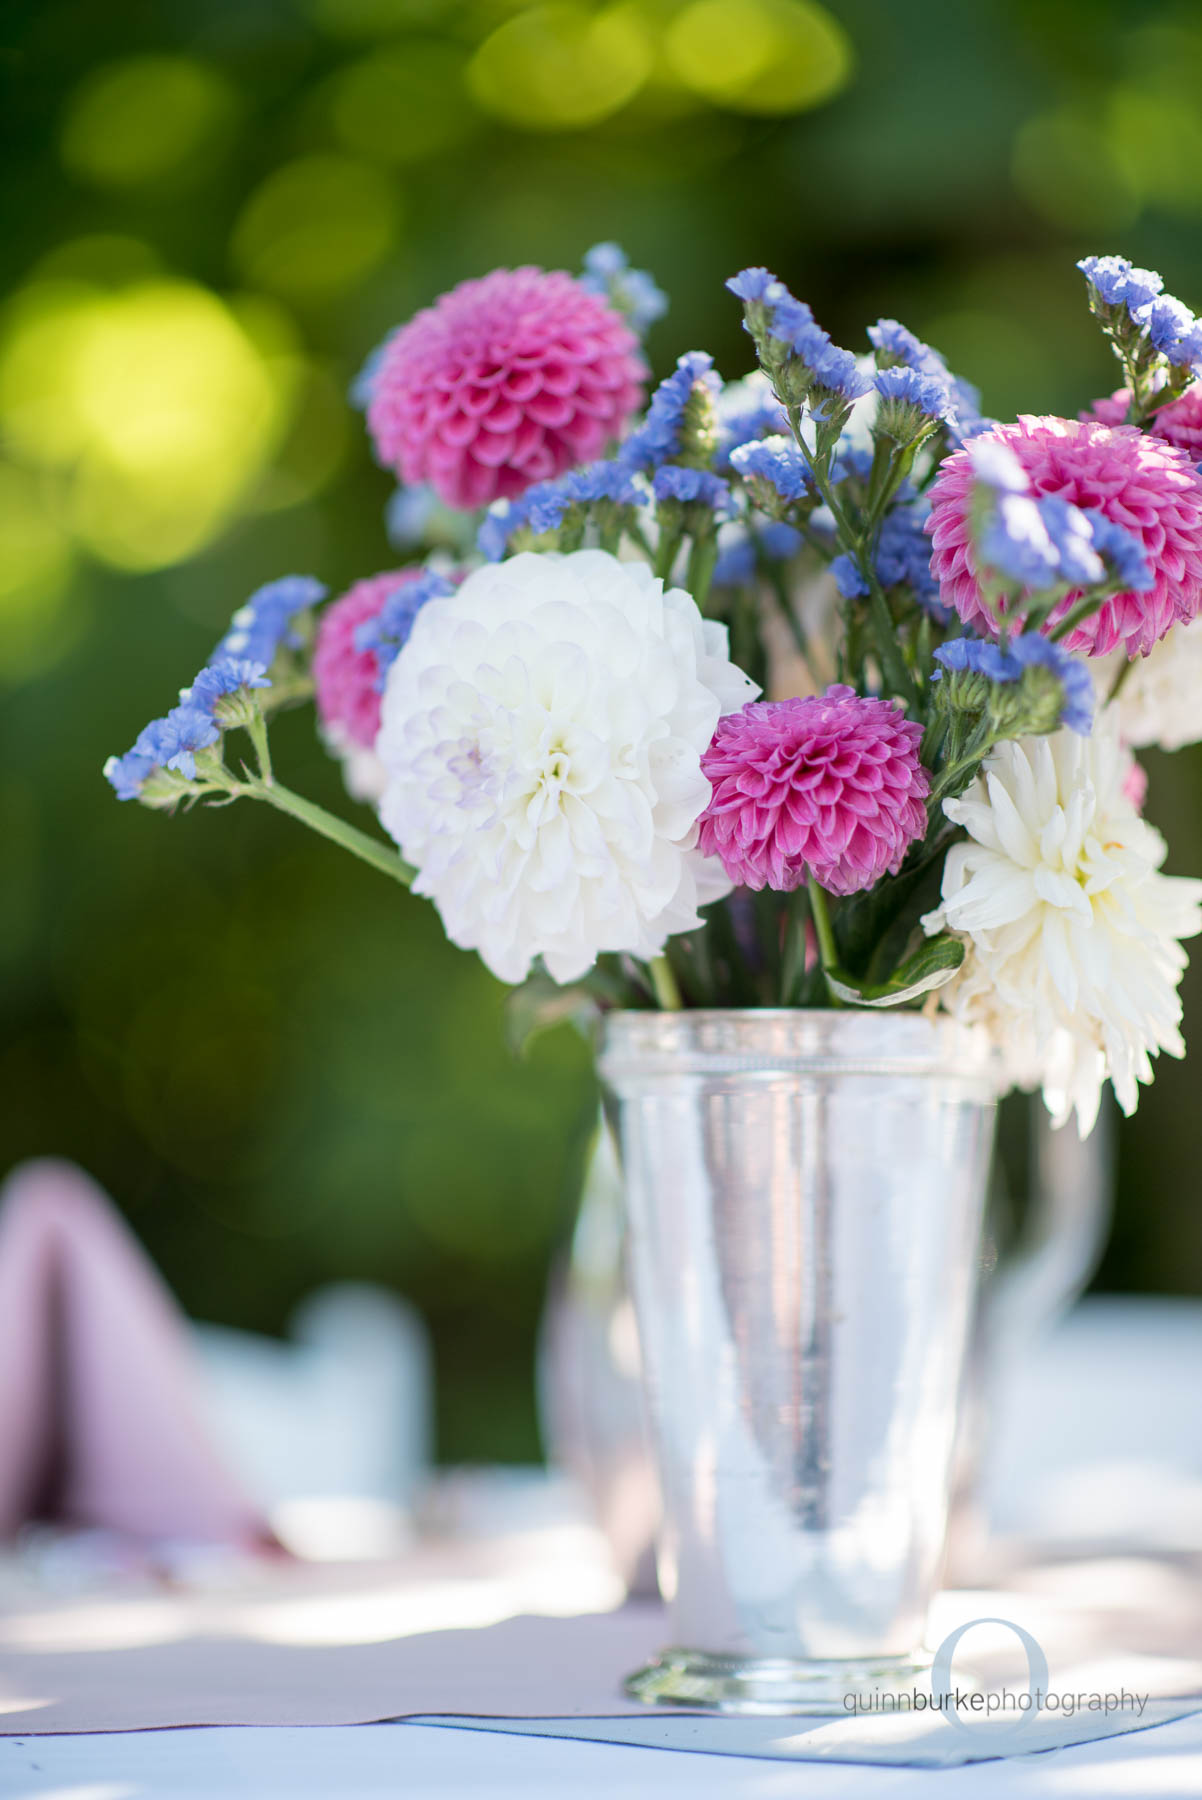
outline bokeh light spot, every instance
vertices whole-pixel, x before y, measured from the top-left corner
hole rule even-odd
[[[17,297],[0,344],[0,417],[13,452],[28,463],[62,470],[66,481],[65,508],[75,534],[94,554],[120,568],[145,569],[165,566],[199,549],[223,525],[266,463],[287,420],[288,390],[229,308],[214,294],[187,282],[158,280],[107,293],[79,284],[53,283],[30,287]]]
[[[391,181],[370,165],[339,156],[315,155],[291,162],[273,172],[250,198],[235,228],[232,251],[240,269],[252,282],[299,299],[326,299],[355,286],[390,252],[397,238],[400,212],[399,196]]]
[[[636,94],[651,70],[654,52],[647,26],[635,5],[617,5],[595,13],[575,3],[531,6],[500,26],[481,45],[468,69],[469,88],[483,107],[510,124],[529,130],[573,130],[592,125],[618,111]]]
[[[826,101],[847,84],[853,61],[851,45],[843,29],[827,12],[805,0],[694,0],[670,23],[663,46],[670,69],[684,85],[721,106],[752,113],[791,114]]]
[[[462,50],[441,40],[410,40],[402,50],[383,52],[347,67],[334,81],[331,98],[331,115],[334,128],[348,149],[365,157],[399,163],[418,161],[454,146],[473,131],[477,120],[464,92],[463,79],[465,60]]]
[[[5,546],[0,562],[0,676],[9,683],[43,673],[69,649],[75,641],[80,608],[69,587],[73,558],[70,537],[46,502],[42,483],[28,471],[0,462],[0,541]]]
[[[69,172],[101,186],[122,188],[169,179],[178,180],[191,166],[200,169],[222,137],[230,132],[237,115],[237,96],[226,78],[208,65],[180,56],[146,55],[111,64],[90,74],[69,102],[62,127],[61,155]]]

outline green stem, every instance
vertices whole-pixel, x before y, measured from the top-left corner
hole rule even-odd
[[[1134,666],[1134,658],[1123,662],[1116,675],[1107,697],[1107,704],[1113,703],[1118,697]]]
[[[268,803],[408,888],[417,872],[389,846],[310,801],[277,783],[252,777],[234,790],[242,794]]]
[[[667,1011],[681,1011],[683,1006],[682,998],[675,976],[665,955],[661,954],[650,960],[647,965],[654,989],[656,999],[661,1009]]]
[[[916,707],[918,703],[917,687],[900,651],[895,625],[883,592],[866,551],[861,558],[861,567],[870,588],[870,611],[877,655],[880,661],[881,669],[892,691],[903,699],[908,707]]]
[[[684,530],[662,530],[653,567],[655,576],[666,583],[669,579],[684,539]]]
[[[1082,622],[1092,616],[1110,595],[1108,590],[1100,594],[1088,595],[1078,602],[1048,634],[1051,641],[1055,642],[1064,639]]]
[[[821,964],[828,976],[838,967],[838,956],[825,891],[814,879],[811,873],[807,881],[810,911],[815,927]],[[832,991],[830,996],[833,1004],[837,1007],[840,1003]]]
[[[257,704],[247,728],[257,757],[260,776],[265,784],[272,785],[273,775],[266,722]]]
[[[693,538],[688,561],[685,586],[700,612],[705,613],[714,570],[718,557],[718,546],[716,534],[712,532]]]

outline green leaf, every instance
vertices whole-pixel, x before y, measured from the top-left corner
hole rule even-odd
[[[916,952],[898,967],[887,982],[868,986],[842,970],[828,971],[828,985],[838,998],[851,1005],[880,1008],[902,1005],[941,987],[950,981],[964,960],[965,946],[962,940],[945,933],[922,944]]]
[[[595,996],[582,985],[560,986],[545,972],[536,971],[507,996],[505,1007],[505,1036],[513,1054],[524,1057],[539,1036],[564,1022],[570,1022],[587,1035],[600,1011]]]

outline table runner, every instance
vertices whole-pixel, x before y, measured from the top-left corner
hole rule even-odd
[[[970,1735],[918,1715],[850,1717],[831,1721],[729,1720],[682,1712],[652,1713],[621,1695],[621,1678],[665,1643],[666,1620],[658,1604],[636,1603],[605,1611],[600,1571],[569,1535],[532,1533],[508,1545],[427,1547],[401,1565],[257,1567],[204,1587],[113,1586],[56,1600],[9,1576],[0,1626],[0,1732],[12,1735],[127,1730],[173,1725],[332,1725],[417,1717],[522,1731],[790,1759],[947,1763],[997,1755],[984,1729]],[[1016,1573],[1003,1591],[944,1594],[938,1603],[933,1638],[972,1618],[1011,1619],[1039,1638],[1057,1690],[1128,1691],[1152,1695],[1144,1714],[1042,1716],[1014,1749],[1044,1748],[1100,1737],[1202,1709],[1202,1571],[1198,1559],[1141,1557],[1034,1565]],[[969,1639],[962,1666],[974,1667],[985,1685],[1020,1685],[1006,1644],[991,1644]]]

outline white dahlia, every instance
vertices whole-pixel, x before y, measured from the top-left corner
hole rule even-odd
[[[962,798],[944,802],[946,816],[968,832],[968,841],[953,846],[945,860],[941,907],[922,921],[929,934],[947,928],[966,937],[970,946],[961,973],[941,993],[942,1004],[962,1019],[992,1025],[1019,1085],[1043,1085],[1045,1101],[1060,1124],[1075,1106],[1082,1135],[1093,1126],[1103,1081],[1109,1077],[1125,1114],[1136,1107],[1138,1083],[1152,1080],[1150,1057],[1160,1051],[1182,1056],[1178,983],[1188,960],[1178,940],[1202,930],[1202,882],[1161,875],[1166,846],[1160,834],[1142,820],[1124,789],[1131,767],[1110,708],[1088,738],[1071,731],[1001,744],[990,756],[980,777]]]
[[[754,698],[759,690],[729,659],[726,630],[702,617],[688,593],[664,589],[645,564],[624,563],[600,550],[582,550],[566,556],[525,554],[475,570],[454,593],[426,603],[389,675],[376,751],[387,772],[380,819],[419,872],[413,890],[433,898],[452,942],[477,951],[501,980],[520,982],[538,955],[558,982],[579,978],[603,951],[657,955],[669,935],[698,925],[697,907],[730,890],[720,865],[697,850],[698,820],[712,793],[699,764],[720,716]]]
[[[1124,679],[1116,702],[1123,739],[1134,747],[1154,745],[1170,751],[1202,740],[1202,619],[1174,626],[1144,658],[1137,658]]]

